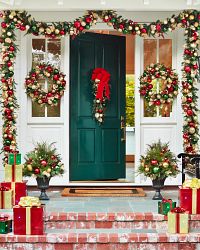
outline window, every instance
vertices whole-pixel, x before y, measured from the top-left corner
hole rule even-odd
[[[36,64],[43,63],[41,62],[49,63],[60,69],[61,59],[61,43],[60,39],[32,39],[32,64],[33,68]],[[61,112],[60,111],[60,101],[57,106],[42,106],[34,102],[32,102],[32,117],[60,117]],[[51,84],[51,81],[49,81],[43,78],[39,80],[42,85],[42,87],[46,89],[50,88]]]
[[[172,67],[172,39],[145,39],[144,42],[144,69],[150,64],[160,63],[166,65],[164,66]],[[170,115],[172,111],[172,105],[170,104],[166,104],[161,107],[149,106],[148,101],[147,103],[144,99],[144,117],[170,117]],[[158,92],[163,88],[165,87],[162,80],[154,80],[156,81],[152,81],[153,87],[153,91]]]

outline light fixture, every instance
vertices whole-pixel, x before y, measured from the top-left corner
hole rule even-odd
[[[187,0],[187,5],[192,5],[193,3],[193,1],[191,0]]]

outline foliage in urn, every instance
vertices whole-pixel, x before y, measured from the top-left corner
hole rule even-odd
[[[161,143],[160,139],[158,142],[152,143],[150,146],[149,144],[145,155],[142,155],[140,159],[140,165],[138,171],[140,174],[144,174],[146,177],[150,177],[152,180],[157,179],[161,179],[165,178],[169,176],[176,177],[176,175],[180,172],[177,165],[177,160],[175,154],[170,151],[168,143],[163,143]]]
[[[25,162],[24,166],[23,173],[24,176],[43,177],[45,176],[50,177],[63,174],[64,172],[64,166],[62,162],[61,163],[61,158],[56,149],[54,145],[55,143],[48,144],[47,142],[43,142],[41,143],[37,143],[34,149],[26,154],[25,158]]]

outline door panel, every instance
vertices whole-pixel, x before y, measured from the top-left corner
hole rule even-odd
[[[121,117],[125,115],[125,37],[89,33],[78,36],[70,42],[70,180],[100,180],[125,178],[125,142],[121,140],[123,133],[121,130]],[[110,86],[111,84],[111,99],[107,104],[104,123],[100,126],[93,118],[92,109],[94,97],[92,93],[92,84],[90,80],[93,69],[97,67],[101,67],[106,69],[111,75]]]

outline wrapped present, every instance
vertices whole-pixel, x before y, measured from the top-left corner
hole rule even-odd
[[[0,209],[11,209],[13,207],[13,203],[12,190],[7,187],[2,187],[1,185],[0,190]]]
[[[170,199],[162,199],[162,201],[159,201],[158,204],[158,213],[165,215],[167,215],[169,211],[170,211],[174,208],[176,207],[176,202],[174,202]]]
[[[22,182],[22,177],[23,165],[12,165],[6,164],[5,167],[5,181],[8,182]]]
[[[13,203],[14,205],[18,205],[19,202],[21,197],[26,196],[26,183],[24,182],[2,182],[1,185],[2,187],[6,187],[12,190],[13,199]]]
[[[180,233],[187,234],[189,230],[189,224],[188,219],[189,221],[189,216],[188,212],[184,209],[180,207],[177,207],[168,212],[168,232],[171,233]]]
[[[200,188],[200,179],[196,178],[192,178],[192,179],[185,180],[182,186],[184,188]]]
[[[0,234],[6,234],[10,232],[12,232],[12,220],[6,216],[1,216],[0,219]]]
[[[26,196],[28,197],[21,197],[20,201],[18,206],[13,207],[14,228],[14,234],[21,235],[42,235],[44,232],[43,211],[43,207],[42,207],[40,202],[39,202],[38,198],[32,197]]]
[[[180,188],[179,191],[180,206],[184,208],[186,210],[191,214],[200,214],[200,189],[194,188]]]
[[[20,165],[21,163],[21,154],[20,154],[17,152],[13,153],[9,153],[8,158],[8,164],[11,165]]]

